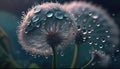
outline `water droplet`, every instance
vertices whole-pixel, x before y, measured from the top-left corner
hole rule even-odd
[[[86,40],[86,37],[83,37],[84,40]]]
[[[63,12],[59,11],[58,10],[55,14],[55,17],[58,19],[63,19]]]
[[[79,30],[81,28],[79,24],[77,27]]]
[[[103,47],[103,45],[100,45],[99,48],[102,49]]]
[[[29,31],[25,31],[25,34],[29,33],[27,32]]]
[[[94,64],[96,63],[91,63],[92,66],[96,65]]]
[[[83,22],[86,22],[87,20],[88,19],[83,19]]]
[[[85,29],[82,30],[84,35],[87,34],[87,30]]]
[[[37,28],[41,27],[39,26],[41,25],[36,25]]]
[[[107,37],[108,38],[110,38],[109,34]]]
[[[92,16],[92,12],[89,12],[89,16]]]
[[[91,37],[92,36],[88,36],[89,40]]]
[[[68,14],[64,14],[64,17],[69,17],[69,15]]]
[[[29,31],[33,30],[33,27],[29,24],[25,29],[24,33],[25,32],[26,35]]]
[[[96,37],[97,41],[99,38],[100,37]]]
[[[88,27],[91,27],[91,25],[88,25]]]
[[[90,30],[93,32],[94,30],[95,29]]]
[[[64,53],[62,52],[59,53],[61,54],[59,55],[64,56]]]
[[[88,33],[91,34],[93,32],[90,30],[88,30]]]
[[[93,23],[97,22],[95,21],[97,20],[93,20]]]
[[[112,47],[117,47],[114,45],[112,45]]]
[[[119,52],[119,50],[116,50],[116,52]]]
[[[94,45],[98,45],[98,43],[94,43]]]
[[[45,56],[46,59],[49,59],[47,58],[49,57]]]
[[[90,45],[94,43],[92,42],[91,40],[89,43]]]
[[[35,14],[39,13],[41,10],[41,8],[35,8],[34,11]]]
[[[33,22],[37,22],[39,19],[39,17],[37,16],[33,16],[32,20]]]
[[[100,27],[100,24],[95,25],[98,27]]]
[[[110,31],[105,31],[107,33]]]
[[[98,15],[97,14],[93,14],[92,17],[93,19],[97,19],[98,17]]]
[[[105,42],[107,41],[104,39],[102,39],[103,44]]]
[[[87,41],[85,40],[84,38],[83,42]]]
[[[52,17],[53,16],[53,12],[48,12],[47,15],[47,17]]]

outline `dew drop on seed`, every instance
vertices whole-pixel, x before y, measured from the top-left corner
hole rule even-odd
[[[103,44],[105,42],[107,41],[104,39],[102,39]]]
[[[92,12],[90,10],[88,15],[91,16],[92,16]]]
[[[83,19],[83,22],[86,22],[87,20],[88,19]]]
[[[98,43],[94,43],[94,45],[98,45]]]
[[[34,11],[35,14],[39,13],[41,10],[41,8],[35,8]]]
[[[110,38],[109,34],[107,37],[108,38]]]
[[[99,15],[96,14],[92,15],[93,20],[94,19],[97,19],[99,17],[97,16]]]
[[[86,40],[86,37],[83,37],[84,40]]]
[[[100,24],[95,25],[98,27],[100,27]]]
[[[88,33],[91,34],[93,32],[90,30],[88,30]]]
[[[46,59],[49,59],[47,58],[49,57],[45,56]]]
[[[85,29],[82,30],[84,35],[87,34],[87,30]]]
[[[110,32],[106,30],[105,32],[107,33]]]
[[[96,37],[97,41],[99,38],[100,37]]]
[[[89,43],[90,45],[94,43],[92,42],[91,40]]]
[[[59,11],[58,11],[55,13],[55,17],[58,19],[63,19],[63,13]]]
[[[91,27],[91,25],[88,25],[88,27]]]
[[[100,45],[99,48],[102,49],[103,47],[103,45]]]
[[[25,29],[25,32],[26,34],[33,29],[33,26],[32,28],[29,24]]]
[[[33,16],[32,20],[33,22],[37,22],[39,19],[39,17],[37,16]]]
[[[92,36],[88,36],[89,40],[91,37]]]
[[[53,13],[52,12],[48,12],[47,15],[47,17],[52,17],[53,15]]]
[[[29,32],[27,31],[23,32],[26,34]]]
[[[41,27],[39,26],[41,25],[36,25],[37,28]]]

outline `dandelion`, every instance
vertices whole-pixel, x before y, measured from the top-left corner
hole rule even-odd
[[[79,49],[80,45],[83,46],[81,45],[87,44],[92,47],[90,48],[93,49],[98,49],[105,50],[111,52],[111,49],[109,48],[116,49],[111,47],[113,46],[111,45],[117,45],[119,41],[118,35],[119,37],[119,32],[118,28],[114,22],[112,18],[110,18],[108,14],[102,9],[99,7],[97,7],[91,4],[84,2],[73,2],[69,4],[66,4],[63,6],[67,8],[67,11],[71,12],[71,14],[73,14],[75,18],[76,28],[77,28],[74,35],[75,40],[74,38],[75,45],[76,43],[75,50],[73,60],[71,67],[72,68],[74,68],[76,66],[78,59]]]
[[[21,44],[24,50],[25,49],[27,51],[32,53],[33,54],[48,55],[53,55],[53,67],[57,66],[56,65],[56,59],[55,61],[56,57],[56,51],[64,50],[62,49],[70,43],[69,37],[71,37],[71,33],[69,32],[71,32],[73,27],[73,23],[72,16],[62,8],[60,4],[56,3],[45,3],[41,5],[38,5],[34,7],[29,11],[28,10],[27,16],[26,14],[23,18],[23,21],[21,23],[19,27],[18,33],[18,37]],[[65,16],[68,15],[70,16]]]
[[[91,59],[87,64],[82,67],[82,69],[89,65],[97,67],[95,65],[97,64],[102,66],[103,67],[104,66],[105,68],[106,64],[107,66],[110,61],[111,57],[103,51],[99,50],[93,50],[89,53],[91,54]]]

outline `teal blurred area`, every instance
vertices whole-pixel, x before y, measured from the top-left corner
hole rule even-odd
[[[11,42],[12,46],[17,46],[18,45],[17,40],[17,36],[16,32],[18,24],[19,21],[20,23],[20,19],[16,16],[15,15],[4,11],[0,11],[0,27],[2,27],[8,36]],[[12,48],[11,47],[11,49],[12,49]]]

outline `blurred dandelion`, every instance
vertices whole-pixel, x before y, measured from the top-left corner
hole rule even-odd
[[[72,62],[71,68],[74,68],[76,66],[78,58],[77,59],[79,50],[79,45],[83,46],[85,44],[89,44],[87,45],[91,46],[91,50],[93,49],[97,50],[98,49],[109,52],[109,54],[113,53],[113,52],[115,48],[112,47],[114,44],[116,47],[119,41],[119,31],[117,27],[112,18],[110,18],[108,14],[102,9],[99,7],[97,7],[91,4],[84,2],[73,2],[69,4],[65,4],[64,7],[67,7],[67,11],[71,12],[71,14],[73,14],[75,18],[76,26],[77,28],[74,35],[75,35],[74,38],[75,38],[74,41],[76,45],[75,47],[75,51],[73,59],[73,64]]]
[[[73,19],[71,15],[62,8],[60,4],[56,3],[45,3],[41,5],[38,5],[34,7],[29,11],[28,10],[27,16],[26,14],[23,18],[23,21],[21,23],[19,27],[18,34],[19,41],[21,44],[24,50],[25,49],[27,51],[32,53],[33,54],[38,54],[47,56],[48,55],[53,55],[53,67],[57,66],[55,65],[56,59],[55,61],[56,57],[56,51],[64,50],[62,49],[69,44],[71,40],[68,39],[72,36],[71,33],[73,26],[73,22],[72,18]]]
[[[111,59],[110,55],[106,54],[104,51],[98,50],[92,50],[91,52],[90,50],[91,57],[90,61],[85,65],[81,68],[83,69],[89,65],[92,66],[96,67],[97,65],[97,64],[101,66],[101,68],[104,67],[106,67],[109,63]]]

